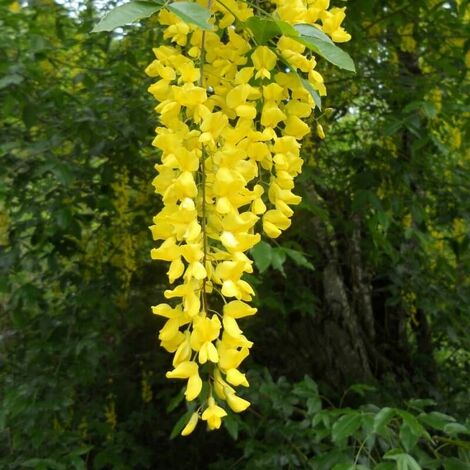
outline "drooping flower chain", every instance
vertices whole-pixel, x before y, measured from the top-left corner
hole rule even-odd
[[[205,396],[181,433],[185,436],[193,431],[199,419],[206,421],[209,429],[219,428],[226,411],[221,404],[225,401],[234,412],[242,412],[250,403],[237,395],[235,387],[249,385],[245,375],[238,369],[253,345],[243,334],[237,321],[257,312],[250,304],[254,291],[242,275],[253,272],[252,262],[245,253],[260,241],[259,224],[267,237],[276,238],[291,225],[292,205],[299,204],[301,198],[292,192],[295,177],[301,173],[300,140],[311,131],[305,121],[312,113],[315,105],[311,95],[302,84],[300,77],[306,78],[320,95],[327,94],[322,77],[315,69],[316,59],[296,40],[281,36],[275,49],[256,45],[250,34],[239,25],[255,14],[246,2],[237,0],[205,1],[197,2],[211,9],[214,31],[204,32],[166,10],[159,12],[159,22],[166,27],[164,34],[166,44],[154,49],[156,57],[145,72],[158,80],[148,88],[158,102],[156,109],[159,119],[154,146],[162,151],[161,163],[156,165],[157,175],[153,182],[156,192],[162,196],[164,208],[154,217],[151,231],[159,246],[151,251],[152,259],[169,262],[168,278],[172,287],[163,294],[170,301],[153,307],[153,312],[167,319],[159,334],[162,347],[173,354],[173,369],[166,374],[168,378],[187,380],[185,396],[189,402]],[[328,11],[329,0],[276,0],[276,16],[291,24],[314,24],[338,43],[349,40],[349,36],[341,26],[345,9],[333,8]],[[208,390],[202,394],[204,377]]]

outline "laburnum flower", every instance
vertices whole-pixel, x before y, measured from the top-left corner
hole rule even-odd
[[[275,53],[271,51],[268,47],[264,46],[258,46],[252,54],[251,57],[254,66],[257,71],[255,78],[261,78],[259,77],[270,79],[271,75],[270,71],[275,67],[277,60]]]
[[[220,320],[215,315],[210,319],[206,317],[205,318],[197,317],[193,323],[193,330],[191,334],[190,344],[193,350],[199,352],[199,362],[204,365],[208,360],[214,363],[217,363],[219,358],[217,350],[213,342],[215,340],[219,337],[221,326]]]
[[[249,387],[249,381],[242,367],[253,345],[243,333],[245,319],[258,311],[250,305],[255,293],[246,276],[254,271],[249,252],[261,239],[261,233],[270,238],[277,238],[290,227],[293,209],[302,200],[295,192],[295,179],[302,172],[301,141],[311,130],[309,120],[315,108],[315,102],[305,83],[321,96],[327,95],[323,76],[316,69],[319,58],[294,37],[281,34],[272,41],[273,46],[256,43],[244,24],[255,13],[245,0],[196,1],[201,5],[210,7],[213,31],[203,31],[163,7],[159,14],[160,25],[164,26],[162,44],[154,49],[155,59],[145,70],[154,81],[148,90],[157,101],[158,124],[153,145],[160,153],[153,185],[163,204],[150,229],[156,245],[151,252],[152,259],[168,263],[167,275],[170,286],[164,292],[165,302],[153,307],[153,313],[165,320],[158,336],[162,347],[173,354],[172,369],[166,373],[168,378],[186,381],[185,396],[188,402],[198,401],[200,406],[190,417],[181,433],[185,436],[193,432],[199,420],[207,422],[208,430],[219,429],[228,410],[243,412],[251,403],[237,394],[237,387]],[[276,17],[292,25],[303,24],[313,25],[337,42],[348,41],[350,36],[341,26],[345,16],[344,8],[329,8],[329,0],[274,0]],[[324,139],[323,127],[317,123],[317,134]]]
[[[345,18],[345,7],[341,8],[333,8],[329,11],[325,11],[321,16],[322,22],[322,28],[324,32],[330,35],[334,42],[346,42],[350,40],[351,36],[341,26],[341,24]]]
[[[179,364],[171,371],[167,372],[166,376],[167,378],[182,379],[186,379],[188,380],[186,389],[185,394],[187,401],[191,401],[198,397],[201,391],[202,387],[202,381],[199,375],[199,367],[197,363],[192,361],[184,361]]]
[[[209,397],[207,407],[202,415],[202,420],[206,421],[208,425],[209,430],[219,429],[221,425],[223,417],[227,416],[227,412],[222,408],[220,406],[216,405],[215,401],[213,397]]]

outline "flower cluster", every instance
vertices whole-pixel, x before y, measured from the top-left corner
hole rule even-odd
[[[165,9],[159,13],[159,23],[165,27],[163,37],[167,42],[154,50],[156,58],[146,69],[147,74],[157,80],[148,89],[158,102],[156,109],[160,122],[153,145],[162,152],[153,185],[163,201],[163,208],[154,218],[151,228],[153,237],[160,245],[151,252],[152,259],[169,262],[168,276],[171,287],[163,293],[168,302],[154,307],[152,312],[167,319],[159,334],[162,347],[173,354],[173,368],[166,377],[186,381],[185,398],[190,402],[199,398],[201,406],[190,418],[182,434],[186,435],[193,431],[199,419],[206,421],[209,429],[219,428],[226,411],[221,405],[223,401],[235,412],[242,412],[250,403],[237,395],[236,387],[249,385],[245,374],[238,369],[253,346],[240,329],[239,320],[257,313],[250,303],[255,293],[243,274],[253,272],[252,261],[246,254],[261,238],[258,227],[269,237],[276,238],[291,225],[292,207],[302,199],[293,193],[294,179],[301,171],[300,140],[311,131],[305,120],[312,114],[315,105],[311,93],[303,86],[302,77],[321,95],[327,94],[322,77],[316,70],[316,58],[301,44],[291,37],[279,36],[276,47],[256,44],[250,31],[244,28],[244,22],[255,13],[245,2],[236,0],[197,2],[211,9],[213,31],[203,31]],[[349,35],[340,27],[345,9],[328,9],[328,0],[276,0],[277,16],[290,24],[305,23],[314,24],[337,41],[349,40]]]

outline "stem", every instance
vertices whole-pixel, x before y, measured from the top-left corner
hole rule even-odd
[[[202,196],[202,216],[201,227],[203,239],[203,264],[206,271],[206,276],[203,281],[202,292],[202,305],[204,312],[208,312],[207,285],[207,279],[208,275],[207,268],[208,243],[207,234],[207,223],[206,218],[207,218],[206,195],[206,171],[205,162],[206,154],[203,143],[201,159],[201,174]],[[204,30],[202,34],[200,64],[200,73],[199,86],[204,88],[204,68],[206,56],[206,31]],[[212,4],[212,0],[208,0],[207,7],[210,11]]]

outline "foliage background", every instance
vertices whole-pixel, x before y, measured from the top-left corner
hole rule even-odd
[[[306,166],[298,185],[304,199],[290,232],[274,245],[263,243],[253,252],[258,272],[253,278],[260,314],[249,322],[248,334],[256,343],[250,367],[252,411],[228,418],[225,430],[209,434],[201,427],[189,439],[168,439],[184,407],[178,385],[163,379],[170,362],[155,340],[159,324],[148,309],[159,301],[165,286],[164,266],[149,260],[151,242],[147,227],[160,204],[150,186],[157,155],[150,145],[156,120],[143,71],[161,34],[153,18],[116,34],[89,34],[99,15],[93,2],[60,5],[50,0],[32,0],[22,3],[0,0],[0,464],[4,469],[135,468],[267,468],[362,469],[470,469],[470,306],[469,79],[468,1],[398,0],[348,0],[347,28],[354,38],[345,48],[356,59],[356,76],[320,63],[330,92],[319,120],[329,135],[323,142],[315,134],[316,123],[303,151]]]

